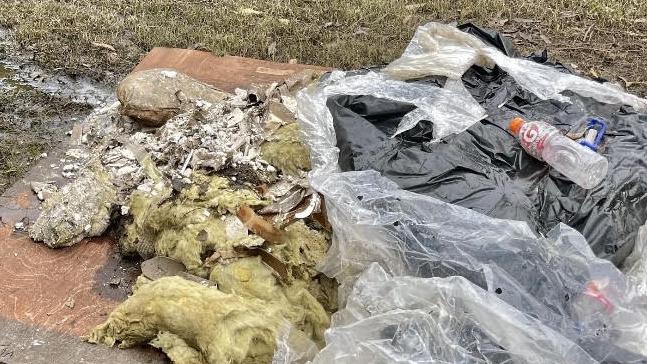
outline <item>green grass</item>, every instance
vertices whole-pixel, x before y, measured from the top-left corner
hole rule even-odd
[[[533,25],[552,37],[571,42],[576,35],[571,27],[586,29],[590,25],[603,29],[621,29],[647,33],[647,24],[639,20],[647,17],[647,0],[525,0],[515,1],[493,0],[457,0],[413,1],[379,0],[271,0],[249,1],[163,0],[5,0],[0,6],[0,24],[14,29],[20,44],[36,51],[36,59],[52,68],[63,67],[71,73],[94,73],[99,79],[104,71],[123,73],[136,64],[143,54],[155,46],[190,48],[203,48],[219,55],[230,54],[286,62],[294,57],[301,62],[343,68],[352,68],[389,62],[399,55],[418,25],[427,21],[474,21],[485,26],[500,18],[521,18],[537,20]],[[107,50],[91,46],[93,42],[108,43],[117,49],[116,55]],[[268,53],[268,47],[276,41],[276,52]],[[261,14],[251,14],[243,9],[254,9]]]
[[[69,124],[57,120],[62,116],[83,115],[89,111],[89,106],[76,104],[68,100],[52,97],[28,86],[21,85],[10,90],[6,89],[0,90],[0,194],[9,187],[21,177],[31,166],[40,154],[50,149],[61,142],[70,128]]]

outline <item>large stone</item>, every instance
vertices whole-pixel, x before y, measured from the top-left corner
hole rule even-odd
[[[172,69],[152,69],[133,73],[126,77],[119,85],[117,89],[117,96],[122,105],[121,113],[135,119],[145,126],[161,126],[172,117],[180,113],[200,100],[212,103],[221,101],[231,95]]]

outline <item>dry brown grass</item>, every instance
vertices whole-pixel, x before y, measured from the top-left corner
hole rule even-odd
[[[547,47],[551,53],[568,62],[576,62],[583,71],[605,76],[605,71],[612,75],[622,76],[634,90],[642,90],[640,82],[647,81],[644,68],[644,50],[647,43],[647,0],[436,0],[432,1],[386,0],[260,0],[254,1],[206,0],[5,0],[0,5],[0,24],[13,28],[21,44],[36,51],[36,59],[50,67],[62,67],[71,73],[89,74],[100,79],[111,72],[121,75],[132,67],[146,51],[155,46],[192,47],[204,48],[220,55],[229,54],[283,61],[295,58],[302,62],[344,68],[352,68],[389,62],[399,55],[418,25],[431,20],[450,22],[471,21],[509,33],[525,51]],[[116,53],[92,46],[92,42],[108,43],[116,48]],[[267,49],[276,41],[276,52]]]

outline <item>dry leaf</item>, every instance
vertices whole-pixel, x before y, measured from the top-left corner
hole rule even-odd
[[[647,85],[647,81],[629,81],[623,77],[622,76],[618,76],[619,80],[620,79],[624,82],[625,86],[625,88],[629,88],[635,85]]]
[[[518,18],[513,18],[514,21],[518,23],[538,23],[541,21],[532,19]]]
[[[287,25],[291,22],[290,21],[289,19],[281,18],[278,20],[280,24]]]
[[[496,26],[502,26],[506,25],[509,21],[509,19],[505,18],[497,18],[492,21],[492,24]]]
[[[405,8],[406,10],[411,11],[415,11],[420,8],[424,6],[426,4],[422,3],[417,3],[419,4],[414,4],[406,5]]]
[[[250,8],[242,8],[238,10],[238,14],[245,16],[256,16],[261,15],[264,13],[262,11],[258,11],[254,9]]]
[[[341,25],[341,23],[339,22],[327,22],[322,26],[325,28],[336,27],[340,27]]]
[[[112,52],[116,52],[116,49],[111,45],[105,43],[95,42],[91,42],[92,46],[108,50]]]

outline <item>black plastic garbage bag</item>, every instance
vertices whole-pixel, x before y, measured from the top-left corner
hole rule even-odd
[[[487,111],[488,117],[461,133],[444,137],[440,143],[428,143],[434,136],[433,123],[423,121],[414,128],[391,138],[402,117],[417,107],[410,104],[367,96],[333,96],[328,99],[328,107],[332,115],[340,154],[339,165],[343,171],[377,170],[406,190],[424,194],[498,218],[526,221],[537,233],[545,234],[561,222],[573,227],[584,235],[596,255],[620,265],[633,248],[637,230],[647,219],[647,114],[638,113],[629,106],[606,104],[572,93],[567,93],[573,102],[569,104],[553,100],[542,100],[521,88],[514,79],[497,67],[490,69],[474,66],[463,75],[463,83],[472,95]],[[599,152],[609,160],[609,171],[606,179],[594,189],[584,190],[545,164],[528,155],[506,128],[510,120],[519,116],[531,120],[541,120],[551,123],[566,133],[582,133],[591,117],[603,119],[609,127]],[[504,37],[468,24],[460,29],[475,35],[509,55],[515,55],[514,49]],[[539,63],[552,66],[564,72],[571,72],[558,63],[550,63],[545,52],[527,58]],[[444,78],[436,77],[415,82],[444,84]]]

